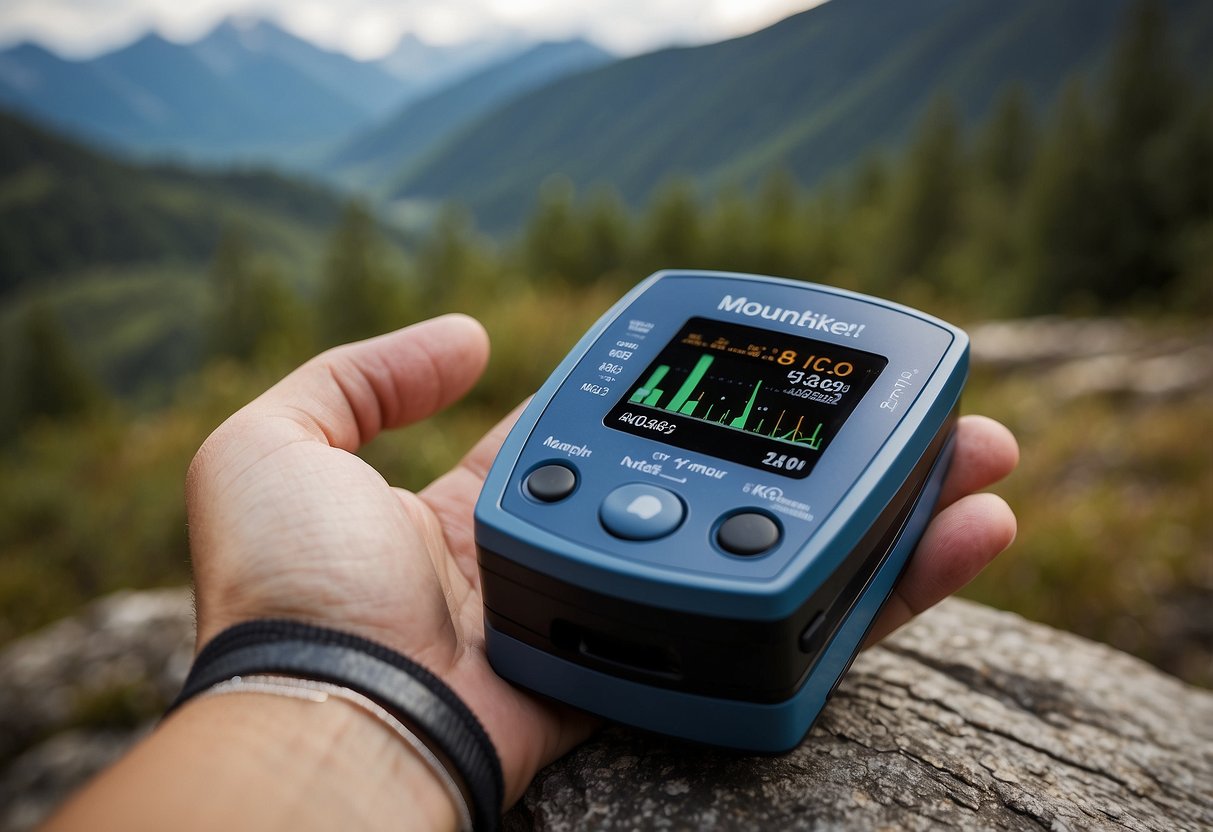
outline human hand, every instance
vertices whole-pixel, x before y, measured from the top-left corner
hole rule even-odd
[[[426,666],[455,690],[480,718],[498,750],[505,775],[507,806],[518,798],[538,769],[585,738],[593,727],[588,717],[515,688],[494,675],[484,654],[482,602],[472,530],[472,508],[488,469],[514,417],[493,429],[456,468],[416,494],[392,487],[353,452],[383,430],[422,420],[460,397],[482,373],[489,347],[483,329],[468,317],[451,315],[322,354],[299,368],[218,428],[199,451],[187,479],[190,534],[196,579],[200,646],[231,625],[254,618],[287,617],[345,630],[383,643]],[[936,515],[892,600],[872,629],[878,638],[966,583],[1014,538],[1014,517],[999,497],[971,494],[1011,471],[1018,455],[1013,437],[995,421],[969,416],[958,427],[956,453]]]
[[[500,755],[505,779],[507,805],[515,801],[537,770],[587,736],[593,723],[583,715],[530,696],[495,676],[484,655],[481,598],[472,529],[472,504],[503,435],[500,428],[480,443],[459,466],[418,494],[392,487],[354,452],[381,431],[422,420],[461,397],[482,373],[488,354],[488,339],[478,322],[452,314],[370,340],[333,349],[309,361],[222,424],[198,451],[187,480],[187,502],[197,599],[199,648],[230,625],[256,618],[289,618],[341,629],[382,643],[424,665],[454,689],[483,722]]]

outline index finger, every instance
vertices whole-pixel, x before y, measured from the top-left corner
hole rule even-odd
[[[986,487],[1004,478],[1016,467],[1019,457],[1018,445],[1012,433],[999,422],[984,416],[966,414],[958,422],[954,455],[942,488],[936,510],[941,511],[966,495]]]

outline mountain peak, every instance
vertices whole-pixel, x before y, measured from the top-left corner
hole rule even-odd
[[[259,16],[244,14],[233,14],[223,18],[205,35],[191,45],[204,47],[217,46],[227,47],[240,46],[251,51],[263,51],[271,45],[285,41],[295,41],[300,40],[283,29],[275,22]]]
[[[101,56],[93,60],[121,60],[132,56],[144,59],[157,59],[180,50],[180,46],[170,41],[158,32],[153,30],[145,33],[137,39],[123,47]]]
[[[454,44],[432,44],[412,32],[403,33],[394,48],[376,62],[384,69],[397,77],[430,89],[453,81],[491,63],[520,53],[533,43],[526,35],[515,31],[508,31],[491,38],[478,38]]]
[[[159,48],[176,46],[157,31],[153,30],[147,32],[139,38],[130,44],[130,48]]]
[[[0,59],[7,58],[19,60],[43,60],[49,58],[62,60],[60,56],[38,43],[28,40],[24,40],[7,47],[0,48]]]

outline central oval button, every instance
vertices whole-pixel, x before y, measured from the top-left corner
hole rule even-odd
[[[667,489],[645,484],[628,484],[615,489],[603,500],[598,514],[605,529],[614,536],[631,540],[651,540],[671,534],[681,523],[685,515],[685,509],[679,497]]]

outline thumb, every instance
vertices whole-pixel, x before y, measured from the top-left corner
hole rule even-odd
[[[479,323],[466,315],[452,314],[428,320],[388,334],[327,350],[298,368],[245,408],[240,420],[273,416],[289,418],[329,445],[353,452],[382,431],[422,420],[462,397],[481,375],[488,360],[489,347],[487,334]]]

